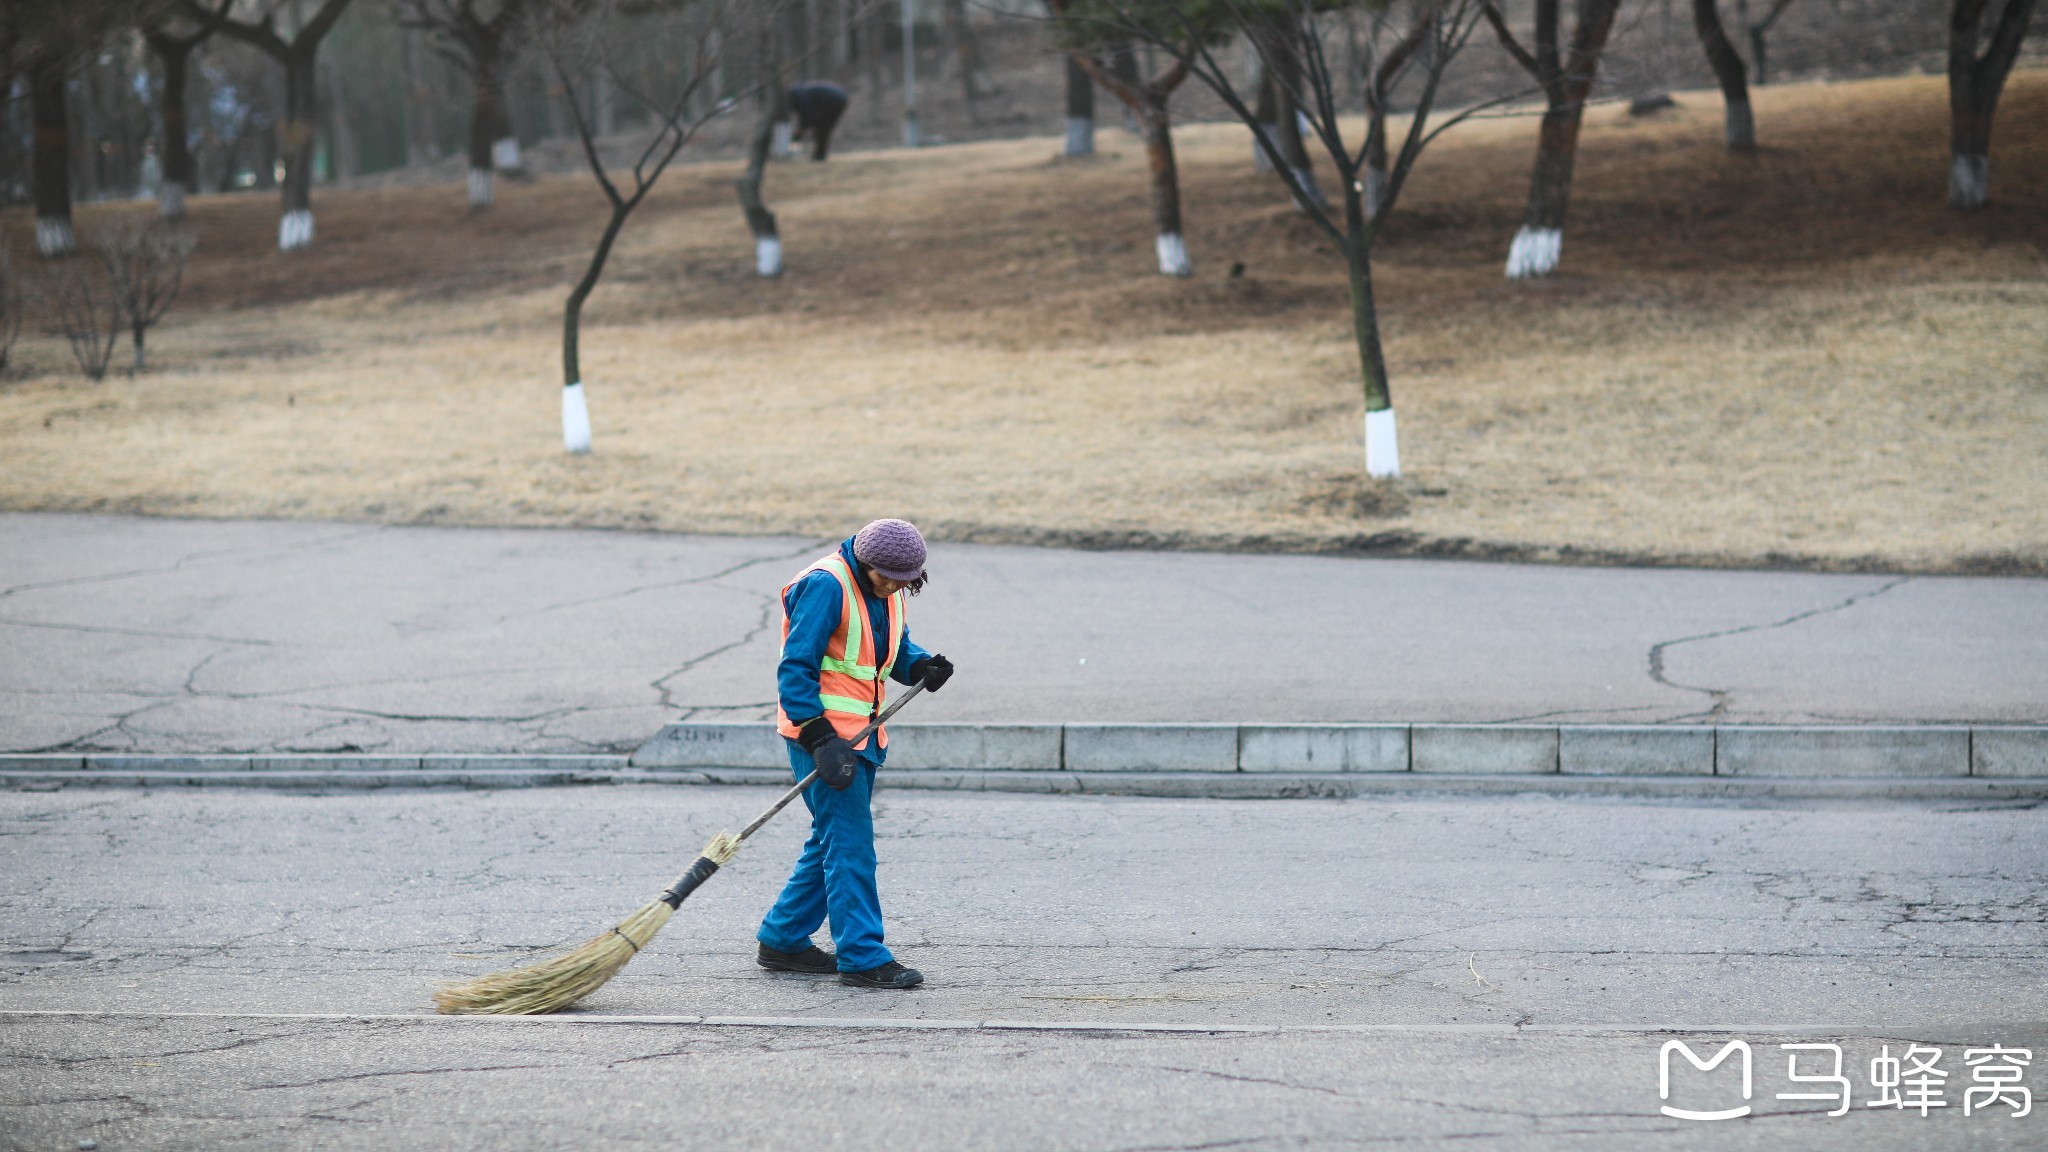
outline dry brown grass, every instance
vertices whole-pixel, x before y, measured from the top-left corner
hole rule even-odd
[[[468,219],[457,187],[323,193],[314,251],[278,256],[269,199],[196,199],[201,239],[187,297],[151,341],[156,371],[91,386],[64,371],[60,343],[25,339],[27,374],[0,386],[0,508],[832,534],[875,514],[905,515],[952,539],[1956,570],[2048,570],[2048,72],[2015,75],[2001,110],[1991,211],[1965,217],[1944,209],[1945,91],[1932,77],[1758,91],[1761,156],[1730,158],[1719,148],[1719,100],[1690,93],[1677,113],[1638,122],[1609,107],[1590,117],[1561,274],[1542,285],[1506,285],[1499,269],[1518,217],[1534,122],[1502,119],[1459,129],[1428,154],[1384,250],[1380,278],[1407,476],[1384,486],[1361,478],[1360,401],[1338,266],[1269,179],[1252,174],[1243,131],[1216,125],[1182,132],[1194,281],[1153,277],[1140,152],[1112,131],[1100,162],[1057,164],[1045,139],[778,166],[769,179],[791,261],[782,281],[757,281],[726,164],[676,170],[634,220],[588,314],[584,345],[598,451],[568,458],[558,443],[558,308],[600,221],[587,176],[506,187],[491,214]],[[28,220],[13,213],[3,223],[19,252]]]

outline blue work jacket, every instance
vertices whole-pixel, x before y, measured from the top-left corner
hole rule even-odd
[[[789,625],[778,667],[778,694],[783,713],[799,726],[824,712],[820,697],[820,670],[829,641],[840,625],[844,601],[838,580],[829,573],[814,570],[792,585],[782,599]],[[890,653],[883,650],[889,642],[887,601],[873,592],[864,570],[853,553],[853,537],[840,544],[839,553],[854,574],[870,621],[869,635],[876,639],[878,668],[888,662]],[[917,683],[909,671],[930,654],[913,642],[906,619],[899,655],[889,678],[905,686]],[[873,739],[857,754],[876,765],[884,763],[887,753]]]

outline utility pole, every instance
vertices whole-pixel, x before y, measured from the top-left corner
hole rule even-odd
[[[915,49],[915,0],[902,0],[901,10],[903,71],[904,79],[904,103],[903,140],[906,147],[915,148],[921,146],[921,130],[917,104]]]

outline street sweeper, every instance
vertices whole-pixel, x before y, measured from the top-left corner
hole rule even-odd
[[[778,730],[785,739],[794,777],[800,782],[815,770],[818,778],[802,797],[812,814],[812,828],[788,882],[759,927],[757,963],[769,970],[837,975],[842,984],[904,990],[922,983],[922,974],[897,962],[884,943],[871,806],[875,775],[886,759],[887,730],[865,731],[881,713],[888,680],[937,692],[954,670],[945,656],[929,653],[910,639],[904,604],[927,580],[925,540],[911,523],[879,518],[798,574],[781,592],[784,628],[778,675]],[[812,935],[829,920],[834,950],[829,953],[813,944]]]

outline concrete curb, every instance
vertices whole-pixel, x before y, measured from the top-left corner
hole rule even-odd
[[[1090,725],[904,725],[893,729],[888,787],[934,790],[1242,798],[1289,798],[1441,793],[1467,795],[1538,793],[1651,798],[2025,800],[2048,799],[2048,726],[1898,727],[1388,724]],[[156,787],[255,787],[300,790],[403,788],[496,788],[625,783],[783,785],[791,780],[784,742],[766,724],[672,724],[632,755],[276,755],[0,754],[0,787],[34,790],[81,786]]]
[[[1857,726],[1418,724],[1025,724],[892,724],[891,767],[922,771],[1198,772],[1219,774],[1415,774],[1798,778],[2048,778],[2048,726]],[[768,724],[752,723],[673,723],[631,756],[634,767],[674,769],[787,769],[787,752]]]
[[[884,772],[882,789],[1214,799],[1344,799],[1360,797],[1553,795],[1643,799],[1698,799],[1740,801],[1827,800],[1884,800],[2023,802],[2048,800],[2048,778],[1827,778],[1586,775],[1489,773],[1292,773],[988,771],[909,770]],[[582,785],[650,785],[786,787],[792,781],[788,770],[748,769],[663,770],[622,767],[606,770],[507,768],[471,770],[322,771],[91,770],[0,770],[0,790],[53,791],[69,788],[224,788],[319,792],[401,789],[496,789]]]

